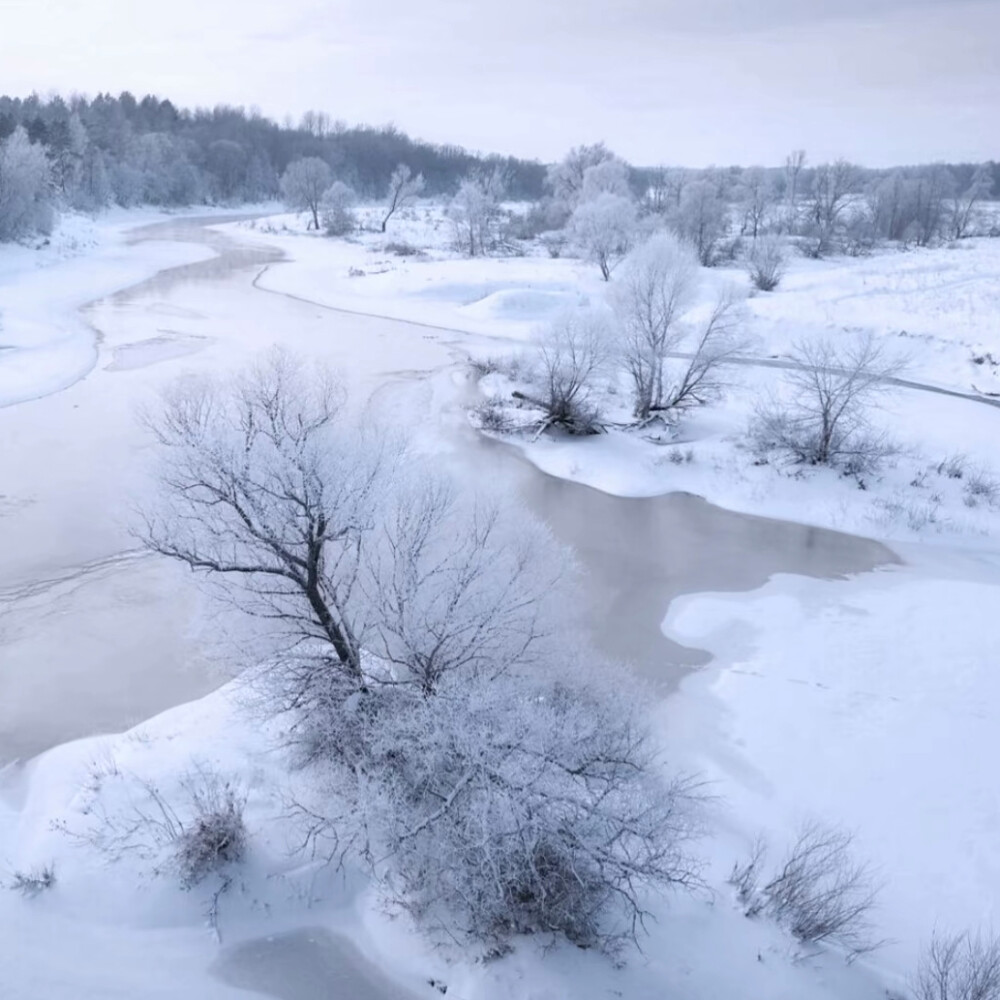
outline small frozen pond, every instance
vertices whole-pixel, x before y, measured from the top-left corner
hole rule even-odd
[[[210,970],[217,978],[229,985],[281,1000],[417,1000],[416,995],[405,990],[387,977],[347,939],[320,928],[298,930],[247,942],[225,948]]]

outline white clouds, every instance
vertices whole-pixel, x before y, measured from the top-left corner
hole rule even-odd
[[[639,162],[778,162],[789,147],[803,145],[814,158],[841,154],[873,164],[902,160],[982,158],[995,154],[996,110],[1000,103],[1000,5],[990,0],[655,0],[509,0],[499,5],[461,0],[427,0],[419,5],[401,0],[174,0],[168,8],[127,0],[6,0],[0,48],[0,90],[127,90],[164,93],[179,103],[255,103],[276,117],[318,106],[345,120],[391,121],[430,139],[551,158],[573,143],[604,137],[625,155]]]

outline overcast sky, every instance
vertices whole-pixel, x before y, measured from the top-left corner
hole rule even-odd
[[[812,163],[840,156],[873,166],[936,160],[1000,159],[1000,0],[495,0],[169,0],[0,0],[0,93],[153,92],[181,105],[252,104],[279,120],[315,107],[349,122],[393,123],[417,137],[474,148],[555,160],[571,145],[603,139],[620,155],[638,164],[780,163],[791,148],[805,147]]]

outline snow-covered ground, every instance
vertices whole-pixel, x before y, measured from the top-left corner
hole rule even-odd
[[[300,999],[322,995],[305,970],[344,960],[367,997],[388,995],[378,970],[415,997],[440,997],[430,978],[459,998],[737,997],[760,1000],[885,997],[885,986],[900,987],[932,929],[989,923],[1000,892],[1000,859],[995,846],[1000,797],[990,780],[1000,689],[993,667],[1000,649],[990,614],[1000,596],[999,509],[966,503],[968,475],[1000,465],[1000,409],[907,390],[888,399],[882,419],[908,449],[868,488],[832,473],[757,465],[737,442],[753,401],[779,374],[741,368],[727,403],[699,413],[681,428],[682,442],[655,444],[631,434],[526,444],[525,453],[540,468],[626,497],[689,489],[727,507],[891,539],[904,564],[838,581],[781,576],[749,594],[689,594],[663,609],[666,635],[715,656],[657,709],[670,758],[705,773],[711,784],[716,835],[704,845],[716,894],[660,903],[643,950],[618,969],[601,956],[526,942],[504,960],[477,966],[428,949],[401,918],[389,919],[356,872],[339,879],[289,854],[290,831],[281,817],[290,779],[266,727],[250,721],[233,685],[122,733],[70,743],[0,774],[0,864],[19,871],[55,863],[56,884],[32,899],[0,892],[0,994],[16,997],[243,997],[239,943],[269,938],[274,962],[293,971],[272,994]],[[427,373],[421,443],[434,449],[437,409],[460,394],[460,358],[523,351],[533,328],[561,305],[604,296],[595,268],[540,253],[505,260],[463,261],[450,252],[447,223],[433,207],[419,206],[377,233],[344,242],[306,234],[295,216],[222,226],[234,238],[280,248],[290,259],[265,267],[252,290],[250,275],[162,289],[91,315],[115,331],[94,384],[6,410],[17,433],[2,492],[17,498],[34,489],[17,533],[32,538],[69,515],[57,468],[38,474],[30,452],[59,454],[99,542],[70,541],[78,561],[116,554],[125,542],[104,511],[138,453],[128,407],[178,371],[226,367],[276,339],[331,358],[365,389]],[[746,322],[758,355],[781,354],[792,339],[829,329],[866,328],[910,348],[914,379],[965,389],[989,384],[967,352],[1000,357],[999,241],[971,241],[958,248],[822,262],[796,261],[778,292],[748,300]],[[877,930],[897,943],[849,967],[835,954],[802,957],[783,931],[740,915],[723,878],[760,828],[778,848],[807,816],[847,824],[885,879]],[[95,345],[73,309],[155,270],[198,259],[204,248],[174,243],[124,248],[120,219],[76,254],[0,248],[0,343],[17,343],[34,362],[9,374],[7,403],[52,392],[94,365]],[[181,778],[202,763],[234,776],[247,790],[252,855],[221,903],[222,950],[204,925],[211,885],[184,892],[152,871],[156,860],[130,853],[113,863],[84,840],[100,811],[142,806],[146,781],[175,798]],[[106,460],[111,486],[95,487],[93,469],[62,442],[76,421]],[[24,581],[39,569],[12,529],[5,537]],[[436,329],[398,328],[329,310],[407,319]],[[203,338],[197,355],[163,348],[162,336]],[[936,467],[959,452],[967,457],[961,480]],[[422,255],[401,257],[385,248],[389,241],[427,248]],[[706,294],[721,281],[746,281],[737,271],[706,276]]]

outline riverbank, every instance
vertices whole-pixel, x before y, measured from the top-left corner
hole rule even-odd
[[[876,916],[880,931],[906,944],[848,968],[835,954],[796,958],[793,941],[764,921],[747,921],[731,903],[724,875],[761,824],[782,842],[800,821],[796,804],[808,804],[830,822],[863,820],[878,785],[851,783],[848,769],[835,771],[834,797],[806,794],[825,784],[826,769],[812,767],[809,740],[837,748],[864,692],[863,672],[882,664],[885,684],[921,686],[895,714],[890,733],[917,742],[924,726],[935,732],[939,774],[966,766],[963,747],[947,735],[964,724],[946,687],[953,679],[945,645],[930,646],[912,678],[906,668],[925,633],[909,627],[910,616],[924,617],[945,642],[948,633],[950,556],[866,574],[887,557],[880,546],[790,524],[760,522],[682,498],[622,499],[544,475],[515,457],[499,458],[486,445],[478,475],[522,480],[524,502],[581,552],[599,639],[629,642],[645,678],[670,656],[658,626],[667,613],[667,636],[686,649],[716,654],[706,670],[672,675],[682,689],[662,704],[664,750],[673,764],[706,771],[720,800],[705,847],[714,894],[657,902],[645,950],[618,969],[599,956],[528,940],[500,962],[475,965],[432,951],[401,919],[390,920],[358,871],[342,877],[292,854],[282,803],[290,777],[266,729],[248,719],[237,688],[228,686],[115,735],[63,745],[4,773],[0,793],[0,858],[19,871],[55,863],[56,885],[32,900],[0,893],[0,924],[19,957],[11,987],[15,997],[162,996],[182,992],[194,1000],[243,996],[209,971],[223,957],[205,925],[206,893],[184,892],[129,855],[114,862],[52,826],[86,830],[98,807],[137,801],[144,781],[172,794],[198,761],[231,775],[247,788],[252,857],[222,904],[220,926],[225,946],[322,926],[347,937],[359,953],[417,996],[441,996],[428,980],[447,982],[450,995],[480,1000],[523,996],[597,998],[614,991],[641,1000],[672,991],[695,1000],[731,995],[763,1000],[877,999],[910,970],[912,952],[934,925],[937,901],[930,887],[962,868],[946,913],[979,916],[983,889],[965,875],[963,845],[978,838],[992,801],[986,788],[974,810],[952,800],[948,825],[931,844],[919,824],[927,799],[887,796],[897,810],[894,845],[859,828],[859,842],[879,864],[890,847],[906,858],[905,885]],[[259,278],[303,283],[292,243],[278,247],[294,259],[280,264],[263,236],[251,246],[234,231],[206,235],[202,226],[171,222],[169,240],[214,248],[211,260],[174,269],[96,303],[86,314],[103,335],[92,376],[57,394],[0,411],[12,502],[0,523],[0,542],[10,554],[0,662],[22,672],[17,688],[42,716],[75,725],[89,711],[82,692],[125,693],[114,730],[222,684],[192,581],[135,555],[121,513],[125,498],[142,490],[145,446],[134,412],[179,374],[228,371],[275,342],[338,366],[358,403],[411,428],[425,460],[468,472],[466,408],[471,381],[462,358],[497,339],[327,309],[331,273],[308,296],[261,290]],[[960,589],[963,662],[985,662],[989,638],[982,601],[995,601],[992,565]],[[920,779],[878,734],[878,713],[864,715],[866,765],[872,774]],[[843,694],[827,703],[773,696],[773,688],[811,691],[801,680],[835,681],[844,656],[858,661]],[[776,675],[751,694],[737,685],[745,663],[767,669],[774,662]],[[990,678],[964,670],[969,696],[992,710]],[[303,958],[301,932],[274,961],[324,962],[325,943]],[[721,598],[692,591],[759,587],[771,573],[788,573],[760,589]],[[308,1000],[310,986],[294,979],[280,996]],[[148,682],[173,672],[179,686],[166,693]],[[95,732],[92,714],[81,728],[49,740]],[[840,635],[857,635],[857,647],[833,645]],[[166,238],[164,226],[138,239]],[[149,693],[160,705],[128,700]]]

